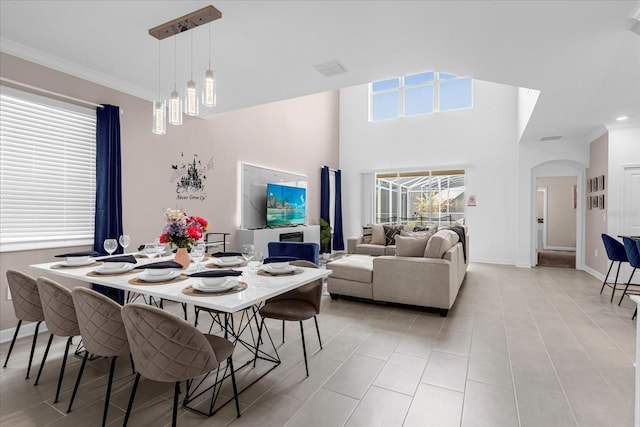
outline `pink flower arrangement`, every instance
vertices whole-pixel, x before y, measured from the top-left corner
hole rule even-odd
[[[167,209],[164,214],[166,220],[166,224],[162,231],[160,238],[160,242],[165,244],[168,243],[179,248],[185,248],[190,249],[198,240],[202,239],[204,233],[208,228],[208,221],[199,216],[189,216],[180,210],[174,209]]]

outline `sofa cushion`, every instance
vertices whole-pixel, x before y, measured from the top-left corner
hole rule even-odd
[[[385,238],[385,243],[383,243],[387,246],[395,244],[394,243],[394,238],[397,234],[398,236],[402,230],[402,226],[396,227],[388,226],[384,225],[383,227]]]
[[[372,239],[372,226],[370,225],[364,225],[363,228],[362,243],[366,244],[370,244]]]
[[[428,240],[428,236],[414,237],[407,237],[400,235],[395,235],[396,248],[395,255],[405,257],[423,257]]]
[[[429,258],[442,258],[444,254],[458,242],[459,238],[456,232],[449,230],[438,230],[428,241],[424,253],[424,257]]]
[[[333,270],[330,277],[366,283],[371,283],[373,279],[373,257],[364,255],[353,255],[333,261],[327,264],[327,269]]]
[[[383,226],[380,224],[373,224],[372,227],[372,238],[370,243],[372,244],[381,245],[385,245],[385,236]]]

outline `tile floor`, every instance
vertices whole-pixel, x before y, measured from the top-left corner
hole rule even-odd
[[[610,289],[599,295],[600,282],[581,271],[557,268],[520,269],[508,266],[472,264],[455,305],[447,318],[421,311],[324,297],[319,321],[325,349],[320,351],[311,321],[305,328],[310,359],[310,377],[305,379],[298,326],[288,323],[286,344],[278,347],[283,363],[240,396],[242,416],[236,419],[233,405],[227,405],[210,419],[183,408],[179,410],[179,426],[405,426],[633,426],[634,384],[635,324],[631,319],[633,304],[626,300],[621,307],[609,303]],[[99,359],[88,364],[72,413],[65,413],[81,359],[71,356],[59,404],[52,404],[64,339],[56,338],[39,386],[32,386],[47,337],[41,336],[30,381],[23,380],[30,343],[29,338],[19,340],[7,368],[0,370],[0,426],[99,426],[109,361]],[[170,425],[173,386],[142,380],[129,425],[136,426]],[[128,360],[120,360],[117,366],[108,423],[121,426],[133,378]],[[265,362],[254,369],[242,369],[237,378],[243,384],[266,369]],[[280,343],[280,322],[269,323],[275,342]],[[236,359],[248,358],[246,351],[237,348]],[[201,320],[201,327],[208,330],[209,320]],[[3,361],[8,345],[0,345]],[[170,308],[180,313],[179,305]]]

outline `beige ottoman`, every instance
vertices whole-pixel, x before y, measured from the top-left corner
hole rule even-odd
[[[327,289],[334,300],[340,295],[350,296],[369,299],[373,299],[372,285],[373,279],[373,261],[374,257],[367,255],[350,255],[350,256],[333,261],[327,264],[327,269],[333,270],[328,279]]]

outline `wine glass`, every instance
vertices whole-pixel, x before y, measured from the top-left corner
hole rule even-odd
[[[123,253],[126,253],[126,248],[130,245],[131,241],[131,239],[129,235],[128,234],[124,234],[119,237],[119,243],[123,248]]]
[[[248,265],[253,274],[257,274],[257,272],[262,265],[264,260],[264,256],[262,252],[257,250],[250,256],[248,263]]]
[[[255,248],[253,244],[243,244],[241,247],[241,253],[245,261],[248,261],[255,252]]]
[[[103,246],[106,252],[108,252],[109,256],[111,256],[113,252],[117,249],[118,245],[116,239],[105,239]]]
[[[204,259],[205,253],[205,248],[204,244],[196,244],[191,250],[191,251],[190,255],[192,260],[196,262],[196,270],[197,272],[200,268],[200,262]]]
[[[143,253],[151,260],[157,255],[158,255],[157,246],[155,243],[146,243],[143,249]]]

